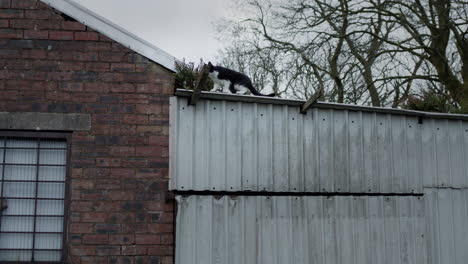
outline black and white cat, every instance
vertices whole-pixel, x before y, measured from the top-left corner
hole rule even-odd
[[[253,86],[251,81],[249,77],[242,73],[226,68],[219,66],[213,66],[210,61],[208,64],[209,70],[209,76],[214,84],[214,88],[210,91],[221,91],[225,93],[244,94],[250,93],[254,95],[261,96],[267,96],[271,97],[275,96],[275,92],[267,95],[262,94],[256,90]]]

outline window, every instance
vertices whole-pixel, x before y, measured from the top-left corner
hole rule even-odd
[[[69,139],[68,134],[35,132],[0,132],[0,197],[3,205],[0,214],[0,261],[34,261],[38,262],[43,261],[51,262],[56,261],[63,261],[65,256],[64,247],[66,217],[67,178],[69,149],[68,145]]]

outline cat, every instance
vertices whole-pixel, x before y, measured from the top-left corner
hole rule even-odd
[[[252,82],[249,77],[242,73],[226,68],[219,66],[213,66],[210,61],[208,64],[209,72],[209,76],[214,84],[214,88],[210,91],[221,91],[227,93],[241,94],[245,94],[250,93],[257,96],[265,96],[272,97],[276,95],[275,93],[268,94],[266,95],[259,92],[253,87]]]

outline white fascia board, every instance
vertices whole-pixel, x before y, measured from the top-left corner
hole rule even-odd
[[[148,42],[99,15],[87,8],[71,0],[41,0],[41,1],[62,12],[91,28],[103,34],[117,42],[142,55],[153,61],[174,72],[175,72],[175,58],[161,49]]]

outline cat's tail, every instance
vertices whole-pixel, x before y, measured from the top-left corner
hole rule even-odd
[[[253,95],[260,96],[269,97],[273,97],[277,95],[275,93],[267,94],[263,94],[259,92],[254,88],[253,87],[249,87],[249,89]]]

